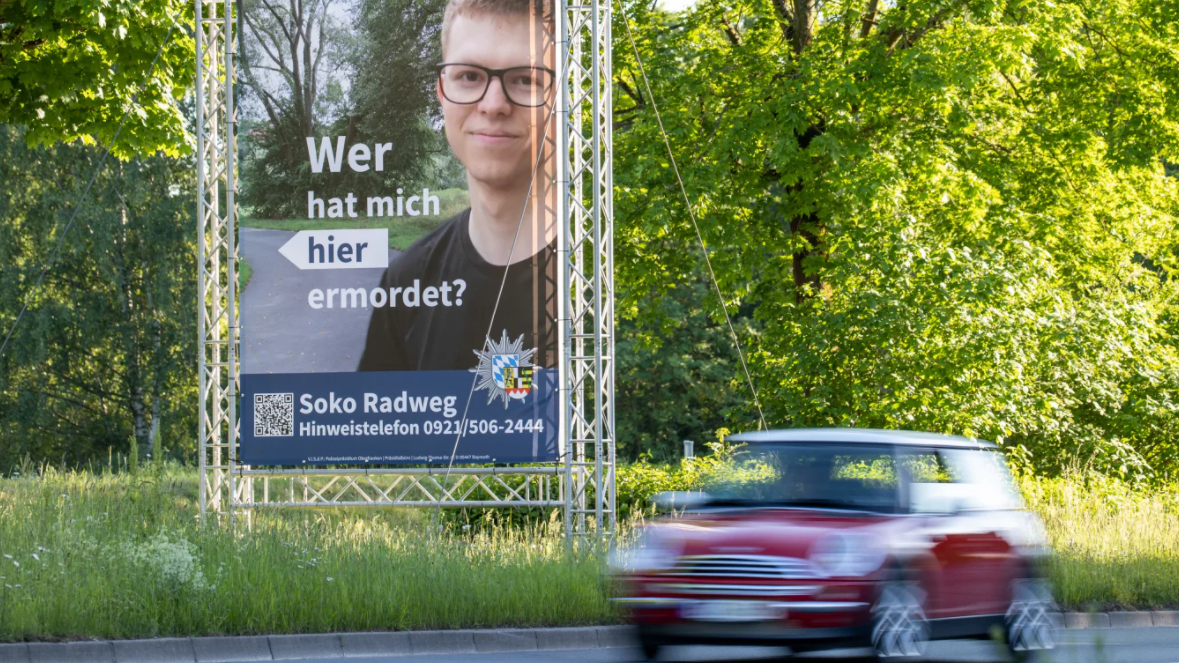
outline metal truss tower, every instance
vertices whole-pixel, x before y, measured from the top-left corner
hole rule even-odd
[[[556,218],[567,217],[566,231],[559,240],[558,286],[566,296],[564,310],[559,312],[563,402],[560,464],[502,468],[458,467],[447,473],[435,468],[351,469],[263,469],[237,465],[237,412],[239,340],[236,284],[237,250],[236,237],[237,149],[234,86],[238,41],[236,3],[232,0],[195,0],[198,29],[196,34],[198,204],[200,451],[200,513],[203,524],[211,518],[246,521],[252,512],[269,508],[317,508],[343,506],[562,507],[570,543],[597,545],[612,540],[616,527],[615,493],[612,152],[611,111],[610,0],[590,0],[586,5],[560,0],[555,19],[557,60],[565,66],[556,112],[557,176],[541,185],[558,187]]]

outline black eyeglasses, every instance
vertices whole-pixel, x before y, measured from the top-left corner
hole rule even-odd
[[[437,65],[440,89],[445,99],[455,104],[472,104],[481,101],[485,96],[492,78],[499,78],[504,95],[513,104],[525,107],[538,107],[544,104],[555,79],[555,72],[549,68],[524,66],[501,69],[492,69],[473,64],[457,63],[444,63]]]

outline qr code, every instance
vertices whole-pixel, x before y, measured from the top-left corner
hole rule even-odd
[[[254,437],[270,437],[293,436],[294,432],[294,404],[293,393],[259,393],[254,395]]]

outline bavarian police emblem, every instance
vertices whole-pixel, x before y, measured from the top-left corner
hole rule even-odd
[[[535,353],[535,348],[523,351],[523,334],[515,342],[509,341],[505,329],[498,344],[488,337],[487,351],[474,351],[479,358],[478,366],[469,370],[477,374],[476,390],[488,390],[488,404],[497,398],[502,398],[506,409],[512,400],[523,400],[531,392],[534,367],[531,360]]]

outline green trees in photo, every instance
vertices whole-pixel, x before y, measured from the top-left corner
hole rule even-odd
[[[336,0],[288,3],[271,0],[247,0],[243,5],[244,122],[241,143],[243,200],[252,216],[260,218],[306,218],[306,192],[313,189],[319,197],[389,195],[398,187],[408,188],[419,183],[436,190],[466,182],[454,174],[455,163],[441,134],[440,115],[434,90],[435,64],[440,61],[440,33],[443,0],[365,0],[353,3]],[[346,136],[347,145],[392,143],[393,149],[383,154],[383,171],[312,173],[308,164],[307,137]]]
[[[679,16],[649,10],[645,2],[624,5],[729,306],[749,307],[760,333],[743,335],[767,417],[773,426],[875,426],[954,432],[998,440],[1045,470],[1076,464],[1129,473],[1176,470],[1175,440],[1179,429],[1179,355],[1175,336],[1179,225],[1179,182],[1167,175],[1167,164],[1179,160],[1179,4],[1149,0],[1036,2],[918,0],[914,2],[707,0]],[[615,28],[617,260],[621,316],[643,317],[653,295],[689,281],[700,251],[683,250],[694,238],[620,15]],[[746,413],[730,427],[755,428],[751,399],[746,395]],[[730,362],[731,389],[744,389],[738,365]],[[714,296],[699,303],[719,316]]]

